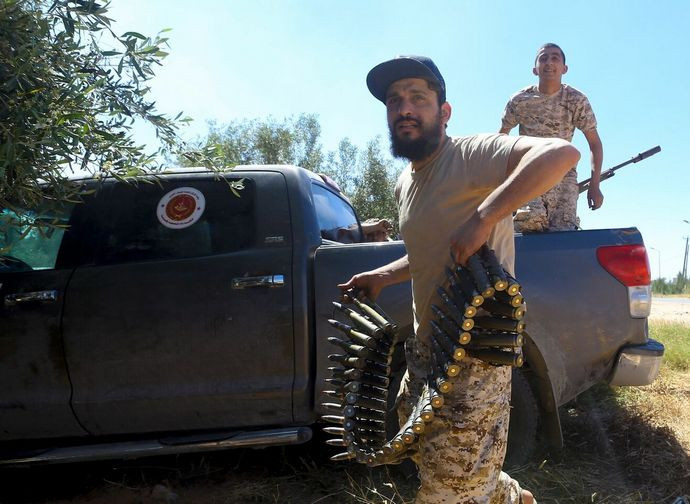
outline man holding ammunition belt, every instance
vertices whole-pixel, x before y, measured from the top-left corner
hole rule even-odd
[[[396,195],[399,207],[401,234],[406,246],[407,255],[385,266],[356,275],[339,287],[345,291],[355,287],[374,300],[385,286],[412,279],[415,337],[406,342],[407,373],[401,387],[399,412],[402,418],[408,416],[425,380],[431,359],[432,304],[439,304],[436,288],[445,283],[444,267],[450,264],[449,250],[455,263],[462,264],[486,242],[505,269],[513,274],[514,248],[511,215],[515,209],[554,186],[579,159],[579,152],[565,140],[488,134],[465,137],[448,137],[445,130],[451,115],[451,106],[446,100],[446,86],[439,70],[429,58],[418,56],[400,56],[375,66],[367,75],[367,85],[372,94],[386,105],[393,155],[411,161],[397,182]],[[493,366],[468,357],[460,362],[461,370],[451,391],[422,436],[420,450],[414,458],[419,470],[421,484],[415,503],[534,503],[532,495],[501,470],[505,453],[508,427],[511,371],[510,366]]]

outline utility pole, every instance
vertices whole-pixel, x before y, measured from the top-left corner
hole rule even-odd
[[[687,236],[685,237],[684,237],[686,242],[685,245],[685,249],[684,260],[683,265],[682,276],[685,282],[687,279],[687,275],[688,257],[688,253],[689,237]]]

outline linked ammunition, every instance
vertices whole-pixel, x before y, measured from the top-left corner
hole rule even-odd
[[[453,360],[460,361],[464,358],[465,352],[463,348],[455,344],[453,339],[440,327],[433,321],[429,321],[432,328],[432,336],[448,355],[452,357]]]
[[[470,330],[473,326],[472,318],[465,318],[464,314],[453,301],[442,287],[438,287],[437,292],[448,311],[450,317],[462,330]],[[469,327],[469,329],[465,329],[465,327]]]
[[[438,306],[432,304],[431,307],[432,311],[445,330],[454,337],[464,332],[470,331],[474,326],[473,318],[463,318],[459,311],[455,314],[460,316],[460,322],[456,323],[455,319],[447,316],[445,314]]]
[[[508,280],[504,270],[497,258],[494,251],[485,244],[480,249],[480,253],[489,275],[491,283],[496,291],[504,291],[508,286]]]
[[[344,389],[344,387],[347,382],[341,379],[337,378],[327,378],[323,380],[328,383],[334,387],[338,390]]]
[[[525,311],[524,305],[516,307],[496,301],[495,299],[485,299],[485,303],[481,307],[495,315],[500,315],[514,319],[520,320],[524,317]]]
[[[481,316],[474,319],[477,327],[484,329],[490,329],[502,331],[515,332],[519,333],[525,330],[525,322],[506,318],[486,316]]]
[[[506,352],[494,349],[480,349],[476,348],[474,349],[468,349],[468,356],[479,359],[492,364],[499,365],[507,365],[517,367],[521,367],[524,362],[524,359],[521,352]]]
[[[508,286],[506,290],[506,291],[510,296],[514,296],[518,294],[521,290],[521,286],[520,285],[515,278],[507,274]]]
[[[477,347],[501,347],[518,348],[523,346],[524,338],[522,334],[504,333],[485,333],[483,334],[477,334],[473,340],[470,348]]]
[[[347,404],[357,405],[363,407],[379,410],[385,410],[387,405],[385,400],[380,399],[372,397],[369,397],[358,394],[352,393],[346,393],[345,400]]]
[[[362,372],[357,379],[364,384],[371,385],[377,387],[388,388],[390,381],[389,377],[376,373]]]
[[[458,281],[458,284],[468,302],[472,305],[476,307],[480,306],[484,300],[484,296],[478,292],[471,277],[469,272],[464,268],[458,265],[455,269],[455,273]]]
[[[343,349],[350,355],[363,358],[385,365],[389,365],[393,357],[385,355],[364,346],[351,343],[336,337],[328,337],[327,339],[330,343]]]
[[[326,402],[328,403],[323,403],[321,404],[323,408],[333,412],[340,413],[342,413],[342,405],[339,403],[334,403]]]
[[[437,409],[443,406],[444,402],[443,395],[437,390],[429,385],[429,393],[430,403],[432,408]]]
[[[516,308],[522,305],[524,300],[519,291],[513,295],[509,294],[510,286],[506,291],[500,292],[496,292],[493,297],[498,301],[502,303],[508,304]]]
[[[354,368],[377,374],[390,375],[390,367],[361,357],[354,357],[338,354],[328,354],[328,359],[347,367]]]
[[[363,430],[375,432],[385,431],[385,423],[380,421],[367,420],[358,418],[345,418],[343,424],[344,430]]]
[[[478,256],[475,254],[468,258],[467,265],[467,269],[478,290],[484,298],[493,296],[496,290],[491,284],[488,276],[483,264]]]
[[[325,442],[327,445],[339,447],[346,447],[348,446],[348,442],[346,440],[338,438],[334,438],[330,439],[327,439]]]
[[[373,397],[386,396],[388,392],[386,388],[377,387],[371,385],[356,381],[351,381],[344,387],[347,392],[359,393]]]
[[[435,383],[437,389],[442,393],[449,393],[452,389],[452,381],[446,379],[443,372],[436,361],[436,359],[431,359],[432,370],[433,374],[433,379]]]
[[[434,416],[433,407],[431,402],[430,389],[428,383],[424,386],[420,396],[420,402],[421,406],[420,413],[420,417],[424,422],[428,423],[432,421]]]
[[[356,458],[356,457],[355,453],[343,452],[330,457],[330,460],[335,462],[349,460]]]
[[[324,427],[323,430],[325,433],[333,435],[344,436],[346,435],[346,431],[341,427],[332,427],[328,426],[330,427]]]
[[[433,356],[441,370],[449,377],[457,376],[460,371],[460,367],[452,362],[452,357],[446,353],[436,340],[432,337],[430,338]]]
[[[349,308],[345,307],[340,303],[334,301],[332,303],[335,307],[337,309],[345,314],[361,329],[367,334],[380,339],[383,335],[383,330],[377,326],[372,322],[362,315]]]
[[[355,404],[356,405],[348,405],[350,404],[344,406],[342,411],[344,416],[348,418],[360,418],[364,419],[373,420],[385,421],[386,417],[386,414],[384,410],[375,410],[367,408],[364,408]]]
[[[324,415],[321,417],[324,422],[340,425],[343,425],[345,418],[341,416],[335,415]]]
[[[386,332],[390,334],[393,329],[393,324],[376,311],[373,307],[366,303],[362,302],[355,297],[353,300],[354,304],[368,317]]]
[[[328,321],[332,326],[346,335],[355,343],[380,352],[385,353],[389,352],[390,345],[358,331],[357,331],[348,325],[333,319],[329,319]]]
[[[340,391],[330,390],[323,390],[322,393],[327,396],[331,398],[338,399],[340,399],[344,398],[344,392]]]
[[[476,313],[476,306],[472,302],[474,298],[472,294],[468,297],[462,289],[457,277],[450,268],[445,267],[445,273],[449,283],[450,297],[454,300],[457,307],[463,311],[463,315],[468,318],[473,317]],[[479,295],[473,287],[468,288],[468,293],[472,292],[475,295]],[[475,302],[480,300],[476,299]]]

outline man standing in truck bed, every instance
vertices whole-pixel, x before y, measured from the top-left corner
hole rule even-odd
[[[539,79],[538,85],[527,86],[511,97],[505,108],[500,133],[507,133],[519,123],[519,134],[540,137],[556,137],[571,141],[576,127],[580,129],[588,142],[591,154],[591,182],[587,193],[588,205],[593,211],[603,204],[603,196],[599,188],[600,176],[603,158],[602,143],[597,131],[597,121],[587,98],[583,93],[560,81],[568,69],[562,49],[556,44],[548,43],[539,48],[535,61],[533,72]],[[578,228],[577,209],[578,190],[576,170],[574,166],[559,184],[541,196],[535,198],[517,212],[514,220],[515,230],[519,232],[530,232],[572,230]]]
[[[462,264],[487,241],[508,272],[513,272],[514,254],[512,211],[556,184],[579,159],[579,152],[564,140],[489,134],[456,138],[447,137],[446,126],[451,116],[451,106],[446,100],[446,84],[437,67],[428,57],[401,56],[376,66],[368,74],[367,85],[374,96],[386,105],[393,154],[411,162],[399,178],[396,188],[400,217],[400,228],[407,255],[385,266],[356,275],[339,287],[345,291],[356,286],[373,299],[388,285],[412,279],[415,337],[406,342],[407,373],[401,388],[400,412],[403,417],[409,414],[425,380],[430,360],[430,337],[431,303],[438,303],[436,288],[444,282],[444,266],[449,265],[449,248],[455,262]],[[501,470],[505,454],[509,412],[511,369],[506,366],[493,366],[469,357],[460,363],[462,370],[454,380],[453,390],[443,397],[447,401],[427,426],[415,459],[419,469],[421,483],[416,503],[534,503],[532,495]]]

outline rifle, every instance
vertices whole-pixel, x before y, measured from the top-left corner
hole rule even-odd
[[[603,181],[615,175],[615,171],[631,163],[635,163],[651,156],[661,151],[660,145],[655,147],[637,155],[629,160],[604,171],[600,176],[600,181]],[[590,178],[578,183],[579,193],[586,192],[589,188],[591,178]]]

